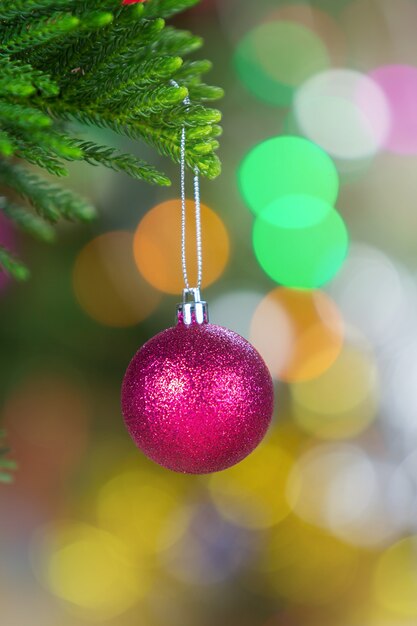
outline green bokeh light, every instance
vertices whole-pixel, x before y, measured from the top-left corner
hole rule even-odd
[[[313,143],[303,138],[292,136],[273,137],[258,145],[249,152],[242,162],[238,174],[239,184],[242,195],[247,204],[254,213],[258,213],[280,197],[291,195],[305,195],[319,198],[334,206],[338,195],[339,185],[338,172],[331,158],[320,148]]]
[[[317,34],[298,23],[286,21],[271,21],[259,25],[248,33],[237,46],[234,58],[237,72],[241,80],[252,93],[262,100],[272,105],[285,106],[290,104],[295,88],[311,76],[330,67],[329,55],[325,45]]]
[[[253,241],[256,257],[262,268],[274,281],[288,287],[310,289],[316,288],[330,281],[340,269],[347,255],[349,240],[346,227],[340,215],[327,203],[320,199],[303,195],[294,195],[280,198],[268,206],[256,219],[253,234]]]

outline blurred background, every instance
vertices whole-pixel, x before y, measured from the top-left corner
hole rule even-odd
[[[19,467],[14,484],[0,486],[0,622],[6,626],[84,626],[92,623],[125,626],[415,626],[417,619],[417,0],[328,0],[291,2],[276,0],[206,0],[177,20],[177,24],[205,37],[206,46],[199,56],[215,62],[208,82],[225,86],[221,179],[202,183],[206,298],[211,306],[211,320],[248,337],[266,359],[276,384],[276,409],[270,434],[256,452],[238,466],[213,476],[188,477],[160,469],[135,448],[124,428],[119,407],[120,384],[130,358],[148,338],[172,324],[180,290],[178,169],[146,147],[97,130],[93,136],[145,157],[172,175],[172,189],[152,188],[103,169],[73,166],[69,184],[95,202],[101,217],[91,226],[62,225],[57,246],[50,249],[14,233],[7,222],[0,222],[0,240],[17,251],[33,269],[33,279],[24,286],[0,280],[0,416]],[[192,264],[193,234],[191,218],[188,226]]]

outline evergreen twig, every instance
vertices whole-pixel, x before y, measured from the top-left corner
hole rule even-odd
[[[149,0],[146,4],[122,5],[120,0],[13,0],[1,0],[0,5],[0,182],[5,199],[0,199],[0,210],[20,228],[44,241],[53,241],[52,224],[62,218],[72,220],[89,220],[95,216],[94,208],[76,194],[41,176],[36,170],[40,168],[57,177],[67,176],[66,162],[74,160],[107,167],[152,184],[169,185],[170,179],[143,160],[74,136],[64,123],[75,120],[89,126],[109,128],[122,135],[152,144],[160,153],[179,162],[181,126],[187,127],[186,161],[190,168],[198,167],[202,175],[213,179],[220,171],[220,163],[215,153],[218,143],[220,112],[203,104],[221,97],[223,90],[203,83],[201,77],[212,65],[207,61],[183,59],[203,45],[200,37],[164,24],[167,18],[196,4],[199,0]],[[0,247],[0,268],[20,280],[29,277],[28,269],[4,249]],[[185,108],[182,103],[188,94],[193,104]],[[23,200],[21,205],[14,203],[17,195]]]

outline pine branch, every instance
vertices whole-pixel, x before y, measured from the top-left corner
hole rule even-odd
[[[119,12],[109,25],[99,25],[89,37],[71,37],[65,47],[60,51],[49,49],[50,58],[48,60],[53,72],[57,74],[67,84],[72,82],[68,69],[81,67],[83,72],[87,72],[98,66],[124,46],[128,47],[130,42],[129,37],[140,39],[144,42],[151,41],[153,37],[157,37],[164,25],[163,20],[146,21],[140,20],[143,10],[142,5],[135,5],[134,9],[127,12]],[[45,61],[41,60],[42,66]]]
[[[172,27],[167,27],[160,38],[153,46],[153,50],[159,54],[163,54],[185,56],[194,52],[201,48],[203,44],[203,41],[201,37],[193,35],[188,31],[178,30]]]
[[[5,247],[0,246],[0,267],[2,271],[8,274],[18,281],[24,281],[28,279],[30,275],[28,268],[24,264],[14,257],[14,255],[4,248]]]
[[[134,178],[163,186],[170,186],[170,180],[165,176],[160,173],[154,168],[146,163],[129,154],[123,154],[117,153],[114,149],[96,145],[91,142],[81,142],[80,146],[85,160],[94,165],[100,164],[119,172],[124,172]]]
[[[50,13],[52,9],[68,8],[69,4],[67,0],[55,0],[51,2],[47,0],[2,0],[0,7],[0,20],[23,20],[25,17],[35,13],[44,14]]]
[[[2,52],[9,54],[15,54],[30,48],[44,44],[70,31],[78,26],[79,22],[78,18],[70,14],[56,13],[32,23],[28,26],[24,23],[14,23],[1,29],[0,41]]]
[[[17,143],[17,149],[15,152],[16,156],[27,161],[27,162],[37,166],[45,170],[49,173],[58,177],[64,177],[68,175],[68,171],[56,157],[52,156],[40,146],[35,145],[31,142],[24,139],[25,138],[15,138],[15,142]]]
[[[98,71],[93,77],[87,76],[77,84],[77,99],[83,99],[91,104],[99,103],[103,106],[121,98],[125,100],[132,94],[136,94],[142,88],[147,88],[151,84],[164,83],[176,73],[183,63],[181,57],[164,56],[154,58],[133,64],[116,64],[103,71]],[[100,89],[95,92],[98,78]]]
[[[203,41],[192,33],[165,25],[165,19],[196,4],[198,0],[149,0],[146,4],[122,5],[119,0],[3,0],[0,4],[0,184],[13,199],[0,200],[0,210],[25,231],[45,241],[53,240],[52,224],[60,219],[91,220],[96,212],[90,204],[72,192],[40,176],[33,168],[45,170],[49,175],[60,177],[68,175],[66,161],[78,160],[93,165],[101,165],[152,184],[169,185],[169,179],[146,162],[132,155],[73,136],[66,126],[67,121],[77,120],[88,126],[109,128],[124,136],[151,144],[159,153],[179,162],[182,125],[187,128],[186,161],[190,169],[197,167],[203,175],[214,179],[220,172],[220,162],[215,153],[218,147],[220,112],[203,104],[222,97],[222,90],[202,82],[201,77],[212,67],[209,61],[183,59],[201,47]],[[27,277],[27,269],[3,248],[0,252],[0,266],[18,278]],[[14,203],[15,195],[22,197],[22,206]],[[193,103],[184,107],[183,101],[188,95]]]
[[[169,157],[179,164],[181,155],[180,144],[181,130],[153,126],[149,121],[145,122],[133,119],[128,116],[114,116],[110,113],[89,113],[77,110],[69,111],[68,109],[65,113],[61,111],[60,116],[75,120],[96,127],[107,128],[121,135],[137,140],[143,140],[157,148],[160,153]],[[187,141],[186,162],[190,169],[198,167],[200,172],[209,179],[215,178],[220,174],[221,165],[217,156],[206,151],[206,142]],[[207,115],[208,120],[218,121],[219,115],[215,113]],[[210,126],[214,135],[218,136],[217,125]],[[200,151],[206,154],[203,159]],[[207,130],[207,124],[203,127]],[[197,126],[194,130],[199,130]]]
[[[142,89],[138,89],[136,94],[131,93],[130,108],[128,116],[133,118],[137,115],[147,117],[154,115],[165,115],[167,110],[171,110],[173,106],[181,104],[188,95],[188,91],[186,87],[165,86],[156,87],[152,90]],[[125,115],[125,96],[118,101],[117,109],[121,116]]]
[[[223,97],[224,93],[222,89],[218,87],[204,84],[205,83],[200,83],[188,86],[188,90],[189,96],[191,101],[197,101],[202,102],[215,101]]]
[[[6,199],[0,199],[0,209],[8,218],[14,222],[25,232],[46,243],[52,243],[55,239],[55,230],[46,222],[36,215],[32,213],[26,208],[7,201]]]
[[[52,223],[56,222],[61,218],[66,218],[72,220],[90,221],[95,217],[96,213],[94,207],[89,203],[70,191],[49,182],[35,174],[28,171],[20,165],[8,163],[2,163],[0,166],[0,182],[9,186],[19,195],[23,198],[29,201],[32,205],[44,219]]]
[[[30,107],[15,103],[4,101],[0,101],[0,119],[3,126],[31,130],[52,126],[52,120],[46,115],[34,107]]]
[[[209,72],[212,68],[212,63],[207,60],[199,60],[197,61],[185,61],[182,65],[180,70],[176,74],[177,80],[181,81],[187,79],[193,79]]]
[[[17,95],[28,96],[39,90],[42,95],[51,97],[59,95],[59,87],[51,78],[48,73],[43,72],[36,70],[31,66],[17,59],[13,59],[7,55],[5,56],[0,56],[0,72],[3,80],[6,80],[11,85],[22,82],[27,85],[28,93],[20,94],[13,94],[13,87],[10,95]]]

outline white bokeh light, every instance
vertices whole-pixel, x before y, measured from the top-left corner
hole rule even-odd
[[[389,545],[392,541],[399,537],[408,523],[409,497],[409,485],[404,474],[400,474],[394,464],[373,459],[362,449],[355,445],[341,444],[317,446],[300,457],[288,481],[287,496],[290,504],[297,515],[308,522],[327,529],[336,536],[350,544],[370,548]]]
[[[385,347],[400,334],[413,327],[415,323],[414,317],[411,313],[417,305],[417,290],[409,274],[380,250],[363,244],[353,243],[350,249],[349,255],[341,271],[328,286],[327,290],[340,309],[347,323],[361,332],[375,348],[381,348]]]
[[[342,69],[323,72],[314,76],[305,82],[297,91],[294,103],[294,109],[299,127],[305,135],[335,157],[342,159],[362,159],[378,152],[385,143],[390,127],[390,117],[389,108],[383,92],[375,82],[365,75],[352,70]]]

